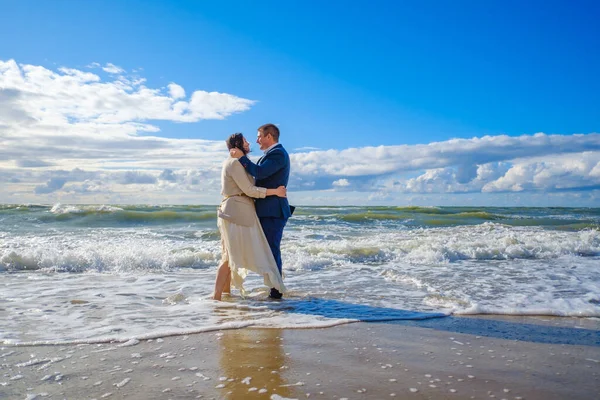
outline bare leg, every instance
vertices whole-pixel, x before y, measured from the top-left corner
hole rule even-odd
[[[220,265],[220,266],[217,272],[215,283],[215,287],[213,297],[214,300],[221,300],[222,294],[225,284],[230,276],[231,272],[227,260]]]
[[[231,271],[227,274],[227,278],[225,284],[224,282],[223,293],[231,294]]]

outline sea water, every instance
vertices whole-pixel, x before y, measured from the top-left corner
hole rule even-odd
[[[210,299],[221,251],[215,206],[182,206],[56,205],[0,205],[0,344],[49,343],[87,343],[148,338],[213,330],[246,327],[306,328],[331,326],[358,320],[369,321],[438,318],[451,315],[480,314],[533,315],[600,318],[600,208],[334,207],[298,207],[285,228],[282,247],[285,281],[289,291],[282,301],[269,300],[261,278],[251,273],[246,282],[247,296],[242,298],[236,290],[221,303]]]

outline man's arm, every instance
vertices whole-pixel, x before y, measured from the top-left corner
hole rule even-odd
[[[268,189],[263,187],[259,187],[255,186],[248,176],[246,172],[239,162],[238,163],[234,163],[229,166],[228,172],[238,186],[248,197],[257,198],[264,198],[267,196],[271,196],[286,197],[287,191],[284,186],[280,186],[277,188]]]
[[[285,166],[285,157],[282,151],[272,151],[267,155],[259,165],[254,163],[246,156],[242,156],[239,160],[243,167],[247,170],[250,175],[254,176],[257,181],[268,177],[274,174]]]

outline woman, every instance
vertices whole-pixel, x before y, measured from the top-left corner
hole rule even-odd
[[[281,292],[285,291],[283,281],[257,216],[252,198],[261,198],[274,195],[281,197],[286,197],[286,189],[283,185],[275,189],[268,189],[254,186],[254,180],[245,170],[237,158],[228,157],[223,164],[221,179],[223,200],[218,210],[218,226],[221,234],[222,244],[222,258],[217,274],[213,296],[213,300],[221,300],[223,291],[229,292],[230,282],[244,294],[243,282],[249,270],[264,276],[264,283],[269,287],[273,287]],[[226,141],[228,149],[238,148],[246,155],[250,150],[250,145],[240,132],[230,136]]]

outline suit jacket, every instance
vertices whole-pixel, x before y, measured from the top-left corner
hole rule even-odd
[[[256,181],[256,185],[270,189],[275,189],[282,185],[287,187],[290,173],[290,160],[288,154],[281,144],[277,144],[260,158],[256,164],[251,161],[245,156],[241,157],[239,161],[249,174],[255,177]],[[289,218],[291,215],[288,199],[276,196],[270,196],[255,200],[257,217]]]
[[[253,226],[256,222],[256,216],[255,205],[252,198],[265,198],[267,189],[263,187],[258,187],[254,185],[254,179],[245,170],[237,159],[233,158],[227,158],[223,164],[221,178],[223,200],[218,210],[218,217],[222,218],[239,225],[246,226]]]

